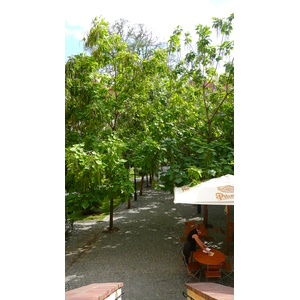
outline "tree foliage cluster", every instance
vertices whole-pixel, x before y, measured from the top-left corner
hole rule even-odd
[[[112,208],[114,199],[128,202],[134,193],[133,184],[129,179],[129,168],[135,166],[143,175],[149,174],[153,180],[158,178],[158,174],[162,166],[168,166],[168,170],[162,174],[155,185],[172,192],[174,187],[192,183],[204,179],[233,173],[234,151],[234,61],[232,55],[234,45],[230,38],[234,16],[232,14],[226,19],[213,18],[213,28],[199,24],[195,27],[196,39],[193,44],[191,33],[185,33],[179,25],[174,31],[167,44],[159,43],[143,25],[130,25],[126,20],[120,20],[111,25],[99,16],[94,19],[90,30],[84,39],[85,47],[91,55],[81,54],[70,57],[65,66],[65,115],[66,167],[66,204],[68,211],[98,208],[103,202],[109,202]],[[221,41],[216,45],[212,45],[212,29],[217,32]],[[182,45],[185,49],[184,59],[178,59],[183,52]]]

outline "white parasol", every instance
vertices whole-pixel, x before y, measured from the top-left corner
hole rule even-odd
[[[234,175],[229,174],[218,178],[214,178],[193,187],[186,186],[174,188],[174,203],[193,204],[200,205],[198,204],[209,205],[234,205]],[[229,229],[229,213],[227,213],[227,255],[228,253]],[[226,207],[228,212],[229,212],[228,207]]]
[[[174,188],[174,203],[194,204],[215,205],[234,205],[234,175],[229,175],[229,174],[218,178],[214,178],[193,187],[186,186]]]

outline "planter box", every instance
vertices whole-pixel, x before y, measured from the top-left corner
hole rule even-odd
[[[95,283],[85,286],[78,288],[65,292],[65,300],[105,300],[103,299],[110,300],[115,300],[116,298],[122,294],[121,289],[124,283],[120,282],[116,282],[118,283]],[[122,297],[121,297],[117,299],[122,299]]]
[[[186,283],[185,286],[187,289],[187,295],[192,297],[193,299],[198,300],[233,300],[234,298],[234,288],[214,283],[211,283],[207,282],[205,283]]]

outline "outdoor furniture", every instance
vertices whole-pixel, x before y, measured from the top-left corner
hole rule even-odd
[[[193,258],[198,262],[206,266],[205,273],[206,279],[209,278],[218,278],[220,282],[221,280],[221,266],[223,262],[224,262],[226,257],[225,256],[221,251],[212,248],[210,251],[214,253],[213,257],[208,255],[210,254],[204,253],[202,249],[197,249],[193,254]]]
[[[184,232],[187,236],[190,232],[191,231],[196,228],[193,226],[189,227],[186,227],[184,230]]]
[[[213,178],[195,186],[187,189],[180,187],[174,187],[174,203],[190,204],[197,205],[204,205],[204,208],[207,208],[207,205],[226,205],[227,225],[227,256],[229,253],[229,206],[234,205],[234,175],[229,174],[217,178]],[[207,224],[207,213],[204,212],[204,224]]]
[[[234,278],[234,262],[233,257],[234,259],[234,254],[231,256],[227,256],[225,261],[222,263],[222,267],[221,271],[224,279],[227,278],[231,279],[233,282]]]
[[[187,240],[187,236],[180,236],[179,238],[178,253],[181,251],[184,245],[184,244]]]
[[[195,278],[198,282],[200,279],[201,266],[198,262],[194,262],[196,261],[190,263],[186,262],[185,256],[184,255],[182,250],[181,253],[188,277],[187,280],[184,281],[187,282],[192,278]],[[199,276],[196,276],[197,275]]]
[[[222,269],[221,271],[225,278],[227,277],[233,280],[234,280],[233,273],[233,268],[232,270],[231,262],[229,261],[224,261],[222,264]]]
[[[185,286],[187,289],[187,293],[188,299],[201,300],[234,300],[234,288],[214,283],[206,282],[208,283],[202,283],[198,282],[200,283],[186,283]]]
[[[212,248],[209,250],[215,254],[213,256],[209,256],[206,252],[205,254],[202,249],[197,249],[194,253],[193,255],[195,260],[202,264],[207,265],[218,265],[222,264],[226,257],[225,256],[222,252],[216,249]]]
[[[65,292],[65,300],[77,300],[81,299],[88,300],[95,300],[93,299],[104,300],[104,299],[109,300],[122,299],[122,294],[123,296],[121,289],[123,286],[123,282],[114,282],[110,283],[95,283]]]
[[[186,227],[190,227],[195,225],[195,221],[186,221],[185,224]]]
[[[203,238],[209,233],[208,229],[204,228],[200,230],[202,231],[200,232],[202,233],[198,234],[199,238]],[[195,227],[188,227],[186,228],[185,228],[184,232],[187,236],[189,234],[191,230],[195,229]]]
[[[215,279],[217,278],[220,284],[221,282],[222,284],[221,269],[222,265],[220,264],[218,265],[207,265],[206,269],[204,270],[205,274],[206,280],[211,278]]]

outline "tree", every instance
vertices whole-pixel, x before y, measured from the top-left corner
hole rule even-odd
[[[73,146],[71,145],[84,143],[86,149],[91,149],[93,148],[92,144],[96,141],[100,127],[104,127],[105,116],[101,99],[105,99],[108,93],[108,89],[102,82],[98,82],[96,79],[100,77],[98,71],[98,63],[91,57],[84,54],[79,54],[69,59],[65,66],[65,137],[66,147]]]
[[[214,18],[213,27],[222,33],[220,45],[213,46],[210,39],[211,33],[209,26],[196,25],[197,40],[196,45],[193,49],[191,37],[189,33],[184,34],[180,26],[176,28],[169,40],[168,53],[177,54],[177,60],[169,70],[165,107],[165,112],[159,115],[164,117],[164,131],[161,146],[167,150],[165,158],[170,167],[161,178],[163,185],[172,193],[174,184],[178,186],[191,183],[188,171],[192,166],[201,169],[203,179],[219,176],[229,173],[233,174],[233,127],[234,107],[233,103],[234,89],[234,67],[233,60],[230,56],[233,49],[233,41],[226,40],[232,29],[233,13],[227,20]],[[181,47],[183,43],[189,48],[188,52],[180,60]],[[220,72],[223,63],[224,73]]]
[[[135,107],[138,107],[145,94],[148,94],[148,89],[147,80],[149,64],[143,58],[139,57],[137,53],[130,51],[126,42],[122,41],[121,36],[114,32],[109,31],[108,23],[103,19],[95,18],[93,21],[93,26],[85,39],[85,48],[89,50],[99,65],[101,74],[105,74],[105,80],[109,91],[108,95],[103,102],[105,109],[105,114],[108,123],[112,131],[116,131],[120,122],[126,123],[134,113]]]
[[[161,161],[161,149],[159,144],[150,138],[146,138],[142,143],[138,144],[134,152],[134,156],[133,158],[134,166],[140,168],[141,170],[142,175],[142,179],[140,191],[140,195],[142,195],[143,183],[143,179],[145,174],[150,174],[150,176],[154,177],[154,174],[157,174]]]
[[[162,187],[172,193],[174,186],[190,184],[193,180],[205,179],[233,172],[233,158],[234,68],[233,59],[229,56],[233,49],[233,43],[224,38],[232,31],[233,15],[226,19],[214,19],[213,27],[222,33],[220,45],[213,46],[210,39],[211,31],[208,26],[196,25],[197,41],[194,48],[189,34],[184,34],[184,44],[190,48],[182,60],[178,54],[177,60],[172,60],[181,50],[182,29],[178,26],[169,40],[168,49],[160,48],[153,40],[143,25],[132,26],[122,19],[111,26],[101,18],[94,19],[90,30],[84,39],[86,48],[90,51],[91,56],[81,55],[72,57],[66,64],[66,187],[68,193],[67,202],[88,208],[101,203],[107,203],[110,207],[110,230],[113,230],[113,205],[115,200],[127,201],[133,195],[133,184],[128,180],[129,167],[133,165],[144,173],[153,176],[162,165],[169,165],[168,171],[160,177]],[[101,179],[99,185],[94,168],[100,168],[95,161],[96,156],[101,163]],[[224,73],[219,71],[223,63]],[[80,183],[84,181],[85,187]]]
[[[116,33],[121,37],[121,41],[126,43],[128,50],[132,52],[132,53],[136,53],[139,57],[143,59],[147,59],[151,57],[156,49],[162,48],[166,48],[166,44],[159,41],[157,37],[153,37],[153,35],[144,24],[132,24],[127,20],[123,19],[119,19],[110,26],[108,30],[110,34]]]
[[[125,166],[126,161],[122,157],[125,151],[126,147],[125,143],[124,143],[113,134],[109,137],[107,141],[102,142],[100,146],[100,151],[104,156],[105,166],[105,175],[103,183],[101,186],[102,193],[104,200],[109,201],[110,203],[110,215],[109,230],[113,230],[113,209],[114,199],[121,198],[122,202],[127,201],[133,195],[134,191],[132,183],[129,180],[129,175],[128,171]]]
[[[190,33],[185,33],[184,40],[184,44],[190,48],[190,51],[186,54],[184,59],[177,64],[174,71],[177,76],[179,76],[179,81],[183,79],[194,88],[194,94],[198,101],[203,103],[205,111],[206,120],[209,131],[208,140],[212,141],[215,137],[212,124],[225,101],[233,101],[234,87],[234,59],[230,57],[233,47],[233,41],[227,40],[232,30],[232,22],[234,18],[233,13],[225,20],[223,19],[213,18],[213,27],[217,32],[221,32],[222,36],[220,45],[215,46],[211,45],[211,32],[210,27],[204,26],[200,24],[196,26],[196,31],[198,39],[196,43],[196,48],[194,49],[192,43],[192,39]],[[179,25],[174,31],[169,41],[169,52],[172,53],[181,50],[180,38],[182,33],[182,29]],[[224,61],[225,73],[218,74],[219,63]]]
[[[66,148],[66,190],[67,194],[66,201],[66,211],[70,212],[86,210],[90,210],[94,208],[98,208],[102,202],[100,188],[103,183],[105,176],[105,169],[106,165],[103,161],[104,156],[94,151],[88,151],[84,150],[84,143],[76,144],[69,148]]]

